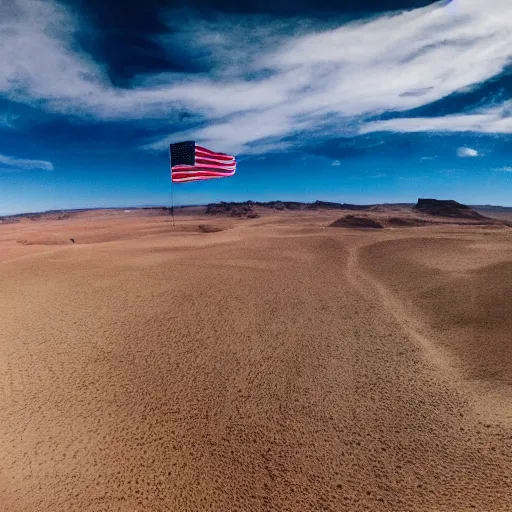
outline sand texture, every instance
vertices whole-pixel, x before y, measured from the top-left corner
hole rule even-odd
[[[284,211],[244,220],[182,214],[174,232],[169,217],[130,212],[125,215],[94,213],[68,218],[0,225],[0,510],[5,512],[116,511],[256,511],[372,511],[411,512],[512,511],[512,229],[505,226],[431,225],[383,221],[384,229],[330,228],[343,211]],[[400,218],[400,212],[381,210],[375,219]]]

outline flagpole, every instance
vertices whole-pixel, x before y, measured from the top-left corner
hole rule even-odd
[[[174,189],[172,175],[172,167],[171,150],[171,146],[169,146],[169,156],[170,168],[171,188],[171,212],[173,224],[173,229],[175,232],[175,226],[174,205]]]

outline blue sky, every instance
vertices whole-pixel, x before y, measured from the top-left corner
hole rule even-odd
[[[453,198],[466,203],[512,205],[512,2],[508,0],[457,0],[438,2],[401,0],[342,2],[304,0],[300,1],[157,0],[114,2],[99,0],[3,0],[0,9],[0,214],[68,208],[170,204],[168,143],[192,139],[212,149],[236,154],[239,162],[235,178],[175,185],[176,204],[194,204],[225,200],[329,200],[360,203],[413,202],[419,197]]]

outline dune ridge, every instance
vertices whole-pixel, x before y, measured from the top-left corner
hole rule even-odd
[[[487,240],[488,236],[474,232],[469,240],[465,237],[413,238],[380,242],[362,249],[360,259],[367,273],[375,278],[401,303],[408,314],[420,323],[420,329],[455,358],[457,367],[468,380],[492,391],[500,388],[508,399],[512,398],[512,306],[506,298],[512,293],[512,249],[509,235],[494,234],[492,243]],[[512,408],[507,400],[495,413],[500,413],[512,424]],[[386,268],[375,263],[383,260],[387,261]]]

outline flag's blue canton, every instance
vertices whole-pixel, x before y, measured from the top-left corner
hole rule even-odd
[[[187,141],[185,142],[176,143],[170,145],[171,157],[171,166],[173,167],[176,165],[188,165],[195,166],[195,141]]]

